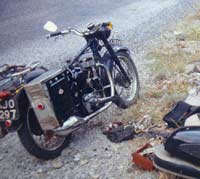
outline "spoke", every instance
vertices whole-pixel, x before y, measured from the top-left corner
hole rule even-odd
[[[132,65],[126,57],[119,57],[121,64],[124,69],[129,77],[131,81],[131,83],[129,87],[128,88],[123,86],[124,80],[123,81],[123,76],[118,75],[119,74],[121,73],[119,69],[115,64],[114,66],[113,73],[117,75],[113,75],[115,86],[119,96],[126,99],[132,98],[136,91],[136,86],[137,81],[135,81],[136,77]]]
[[[44,132],[43,131],[41,135],[32,134],[34,133],[32,132],[31,128],[29,121],[28,124],[30,133],[32,136],[36,144],[41,148],[47,150],[55,150],[55,149],[60,147],[63,143],[65,139],[64,137],[57,136],[52,133],[51,133],[48,131]],[[30,111],[32,110],[31,108]]]

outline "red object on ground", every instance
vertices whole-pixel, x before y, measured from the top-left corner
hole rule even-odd
[[[132,160],[133,163],[140,168],[141,168],[145,170],[150,171],[154,170],[153,162],[148,158],[148,154],[144,154],[144,155],[141,154],[145,149],[153,147],[152,146],[152,145],[148,143],[146,144],[142,147],[137,150],[137,151],[132,154],[133,159]]]
[[[9,97],[11,95],[9,91],[0,91],[0,99],[3,99]]]

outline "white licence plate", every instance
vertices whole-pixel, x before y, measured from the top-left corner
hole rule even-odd
[[[16,118],[16,112],[17,112],[16,108],[16,104],[14,99],[9,99],[5,100],[1,102],[0,103],[0,120],[10,119],[11,120],[15,120]]]

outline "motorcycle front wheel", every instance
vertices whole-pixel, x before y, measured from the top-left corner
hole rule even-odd
[[[66,137],[63,137],[57,136],[47,131],[43,131],[40,126],[38,122],[34,112],[32,108],[28,107],[27,106],[26,113],[23,118],[24,118],[24,122],[23,124],[17,132],[19,137],[22,144],[29,153],[34,156],[38,158],[47,160],[49,159],[53,159],[59,156],[64,148],[69,144],[70,139],[70,135]]]
[[[125,109],[135,103],[139,95],[139,79],[137,70],[135,65],[129,53],[125,52],[117,52],[117,54],[116,54],[123,68],[127,74],[130,79],[131,83],[129,85],[126,81],[118,66],[114,63],[113,66],[112,71],[113,83],[114,81],[116,95],[118,96],[118,100],[114,103],[119,107]]]

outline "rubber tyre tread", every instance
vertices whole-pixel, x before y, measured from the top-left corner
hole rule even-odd
[[[64,148],[68,145],[70,141],[71,135],[67,136],[64,141],[62,145],[54,150],[46,150],[38,146],[34,140],[31,134],[30,133],[28,125],[27,117],[24,119],[24,123],[23,124],[17,132],[20,140],[25,149],[32,155],[40,159],[44,159],[46,160],[53,159],[59,156]],[[23,116],[29,116],[27,114],[28,109],[26,109],[26,115]]]

